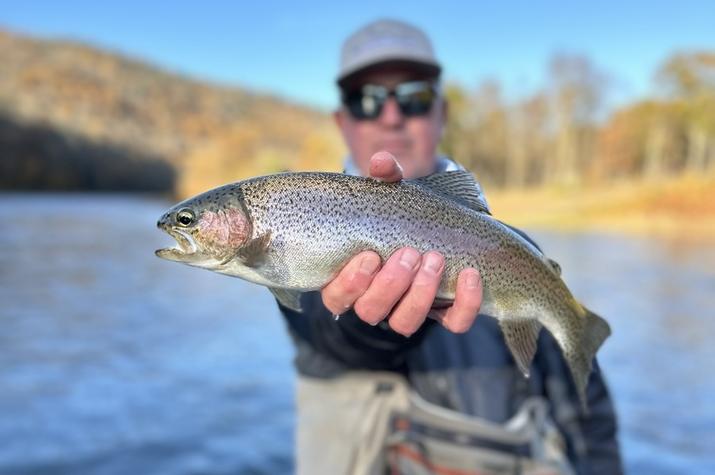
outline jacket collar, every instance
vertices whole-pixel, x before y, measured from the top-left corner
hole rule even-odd
[[[434,173],[448,171],[463,170],[463,167],[452,160],[443,155],[436,156],[436,165]],[[351,175],[359,176],[360,172],[351,156],[349,154],[344,161],[344,173]]]

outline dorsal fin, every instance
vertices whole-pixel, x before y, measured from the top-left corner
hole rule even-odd
[[[437,193],[464,205],[479,212],[491,214],[489,208],[488,204],[480,186],[471,173],[465,170],[457,170],[437,173],[424,177],[412,181],[430,189]]]

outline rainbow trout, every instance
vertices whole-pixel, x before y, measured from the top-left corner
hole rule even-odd
[[[436,298],[449,301],[454,299],[458,273],[467,266],[479,269],[483,283],[483,300],[480,312],[497,318],[508,346],[520,370],[527,376],[537,345],[537,338],[542,325],[555,337],[570,368],[581,402],[585,405],[586,387],[595,353],[611,332],[607,322],[582,307],[563,282],[557,265],[516,232],[491,216],[479,186],[469,172],[449,171],[419,179],[385,183],[373,179],[332,173],[289,173],[258,177],[213,189],[176,205],[159,218],[158,227],[174,237],[178,246],[155,251],[159,257],[233,276],[268,287],[283,305],[298,310],[300,292],[320,289],[332,279],[349,259],[364,250],[374,250],[385,260],[400,247],[411,246],[421,251],[436,250],[445,256],[445,269]]]

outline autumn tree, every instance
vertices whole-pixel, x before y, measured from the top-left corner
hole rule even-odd
[[[545,161],[550,152],[550,123],[548,99],[543,92],[539,92],[515,104],[509,112],[509,129],[510,133],[507,143],[507,153],[505,185],[509,187],[521,187],[541,181]]]
[[[607,80],[605,74],[600,72],[587,57],[575,55],[557,55],[551,61],[549,67],[549,85],[555,128],[555,147],[544,176],[563,183],[574,183],[578,181],[582,171],[593,158],[596,121],[603,108]]]
[[[508,111],[501,94],[501,88],[498,82],[491,80],[482,83],[470,93],[460,86],[453,84],[447,87],[446,94],[449,105],[449,119],[441,149],[471,170],[483,181],[502,185],[504,181],[507,152],[508,130]]]
[[[676,101],[683,115],[686,137],[686,151],[684,159],[684,168],[690,172],[699,173],[715,167],[715,52],[691,52],[676,54],[667,60],[659,69],[656,75],[656,79],[670,99]]]

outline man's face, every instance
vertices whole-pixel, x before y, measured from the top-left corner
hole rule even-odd
[[[402,167],[405,178],[414,178],[428,175],[434,172],[436,157],[436,149],[440,140],[446,117],[446,106],[442,98],[436,99],[429,113],[421,116],[404,117],[395,99],[392,95],[384,105],[378,118],[358,120],[354,118],[344,106],[335,112],[335,118],[353,158],[362,175],[368,176],[370,157],[378,151],[387,151],[394,155]],[[397,85],[404,82],[423,79],[410,70],[404,68],[369,72],[356,79],[351,88],[359,89],[362,85],[369,84],[384,86],[391,90]]]

